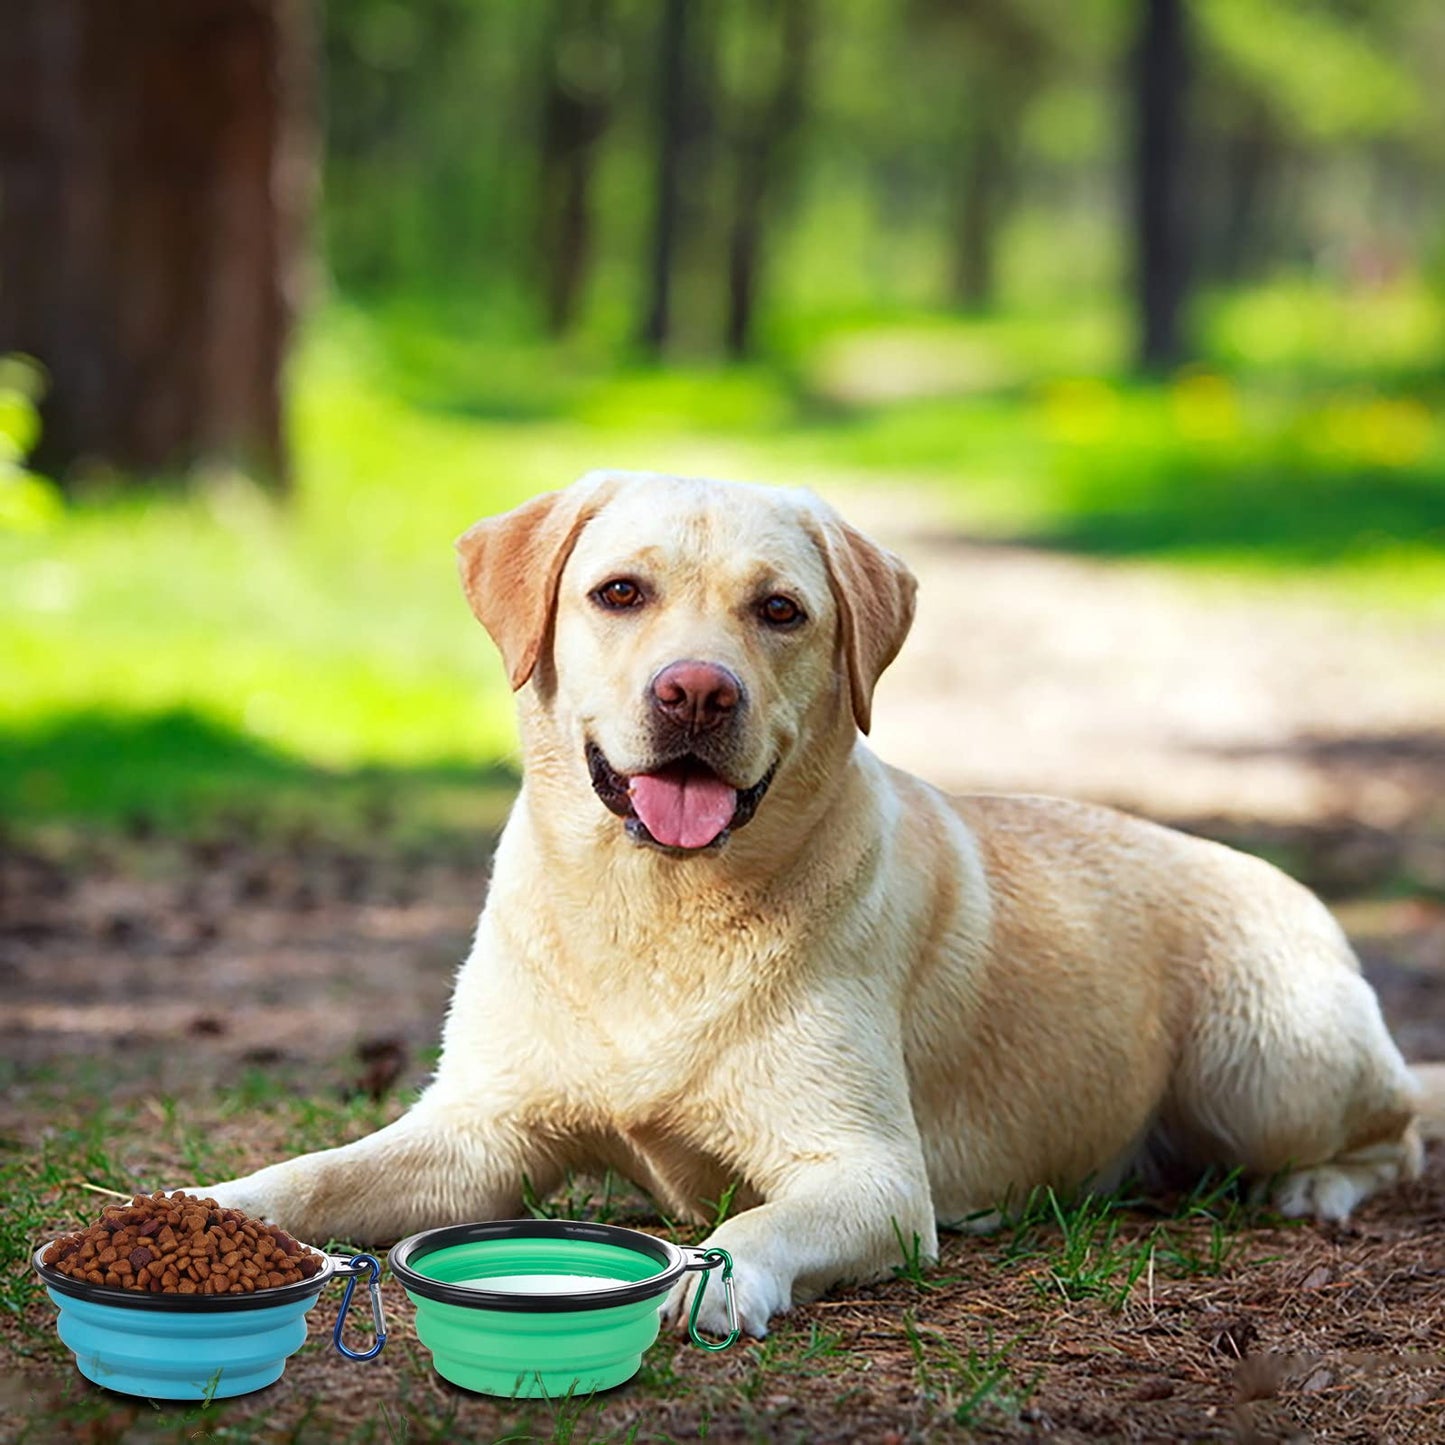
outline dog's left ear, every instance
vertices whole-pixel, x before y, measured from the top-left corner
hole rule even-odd
[[[865,735],[870,729],[872,696],[878,679],[902,647],[914,619],[917,580],[901,559],[845,522],[829,508],[818,507],[818,537],[840,618],[842,651],[848,674],[852,709],[857,726]]]
[[[521,688],[531,678],[553,622],[561,573],[583,527],[605,502],[613,489],[605,479],[589,476],[563,491],[545,493],[504,514],[479,521],[455,542],[462,586],[473,611],[500,651],[513,691]]]

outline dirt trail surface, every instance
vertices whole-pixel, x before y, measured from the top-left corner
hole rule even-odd
[[[1166,818],[1233,817],[1282,825],[1346,819],[1381,828],[1400,828],[1445,802],[1445,621],[1418,622],[1306,596],[1263,592],[1261,583],[1193,582],[1155,566],[1112,564],[1056,553],[978,544],[946,533],[924,503],[843,497],[838,504],[902,554],[920,579],[918,617],[910,639],[879,687],[873,744],[884,757],[949,789],[1051,792],[1096,799]]]
[[[429,1372],[400,1290],[385,1287],[396,1335],[379,1365],[350,1367],[324,1348],[333,1300],[281,1383],[260,1395],[199,1411],[129,1402],[82,1385],[47,1332],[49,1304],[31,1294],[1,1318],[0,1440],[711,1440],[904,1442],[916,1440],[1440,1442],[1445,1436],[1445,1158],[1436,1145],[1424,1179],[1370,1205],[1346,1228],[1284,1228],[1216,1200],[1190,1214],[1127,1210],[1111,1222],[1048,1222],[993,1241],[951,1239],[932,1279],[841,1291],[782,1320],[771,1337],[715,1357],[663,1340],[635,1383],[596,1401],[527,1410],[450,1391]],[[952,788],[1035,789],[1095,798],[1198,827],[1276,856],[1329,896],[1353,937],[1407,1055],[1445,1059],[1445,634],[1304,601],[1270,603],[1151,571],[956,540],[911,501],[845,495],[847,514],[895,543],[922,579],[918,628],[880,691],[873,743],[884,756]],[[186,1184],[208,1156],[172,1141],[177,1111],[245,1167],[367,1127],[359,1117],[319,1114],[302,1129],[277,1104],[369,1094],[386,1117],[424,1077],[451,983],[484,895],[488,838],[418,854],[386,842],[262,837],[237,828],[202,839],[19,839],[0,845],[0,1059],[6,1061],[0,1132],[19,1168],[87,1117],[118,1109],[114,1158],[142,1186]],[[86,1205],[84,1159],[42,1199],[37,1230],[68,1222]],[[619,1219],[659,1230],[644,1201],[629,1201]],[[575,1193],[558,1212],[595,1208]]]

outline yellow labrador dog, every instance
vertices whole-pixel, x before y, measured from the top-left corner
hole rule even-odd
[[[500,650],[518,698],[525,770],[470,956],[458,977],[435,1080],[406,1116],[362,1141],[278,1164],[212,1190],[222,1202],[270,1217],[304,1238],[391,1239],[423,1227],[518,1214],[524,1175],[545,1191],[570,1167],[611,1166],[647,1188],[670,1215],[699,1219],[735,1180],[737,1210],[708,1240],[734,1254],[744,1328],[761,1336],[773,1315],[839,1281],[884,1277],[914,1236],[932,1254],[938,1225],[969,1221],[1041,1184],[1109,1183],[1145,1161],[1235,1167],[1271,1180],[1282,1211],[1339,1220],[1375,1189],[1418,1171],[1420,1095],[1339,927],[1313,895],[1258,859],[1101,808],[1040,797],[948,797],[877,759],[863,743],[874,685],[909,631],[916,583],[904,565],[808,493],[653,475],[600,473],[473,527],[458,543],[465,593]]]

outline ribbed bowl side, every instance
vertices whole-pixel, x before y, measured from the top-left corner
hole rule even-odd
[[[57,1325],[60,1338],[74,1354],[81,1373],[96,1384],[123,1393],[157,1399],[195,1400],[241,1395],[273,1383],[282,1374],[286,1359],[300,1348],[307,1336],[306,1314],[316,1302],[316,1297],[273,1308],[187,1313],[152,1311],[95,1303],[47,1290],[59,1311]]]
[[[418,1337],[432,1355],[434,1367],[443,1378],[472,1391],[510,1398],[581,1395],[621,1384],[636,1374],[643,1354],[659,1336],[661,1298],[605,1308],[527,1313],[471,1308],[432,1300],[408,1292],[415,1306]]]

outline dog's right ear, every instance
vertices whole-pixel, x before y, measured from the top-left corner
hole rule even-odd
[[[461,584],[474,613],[490,635],[501,654],[513,691],[522,688],[532,675],[552,625],[561,573],[582,529],[603,504],[613,488],[603,479],[586,478],[566,490],[543,494],[506,513],[478,521],[456,543]]]

